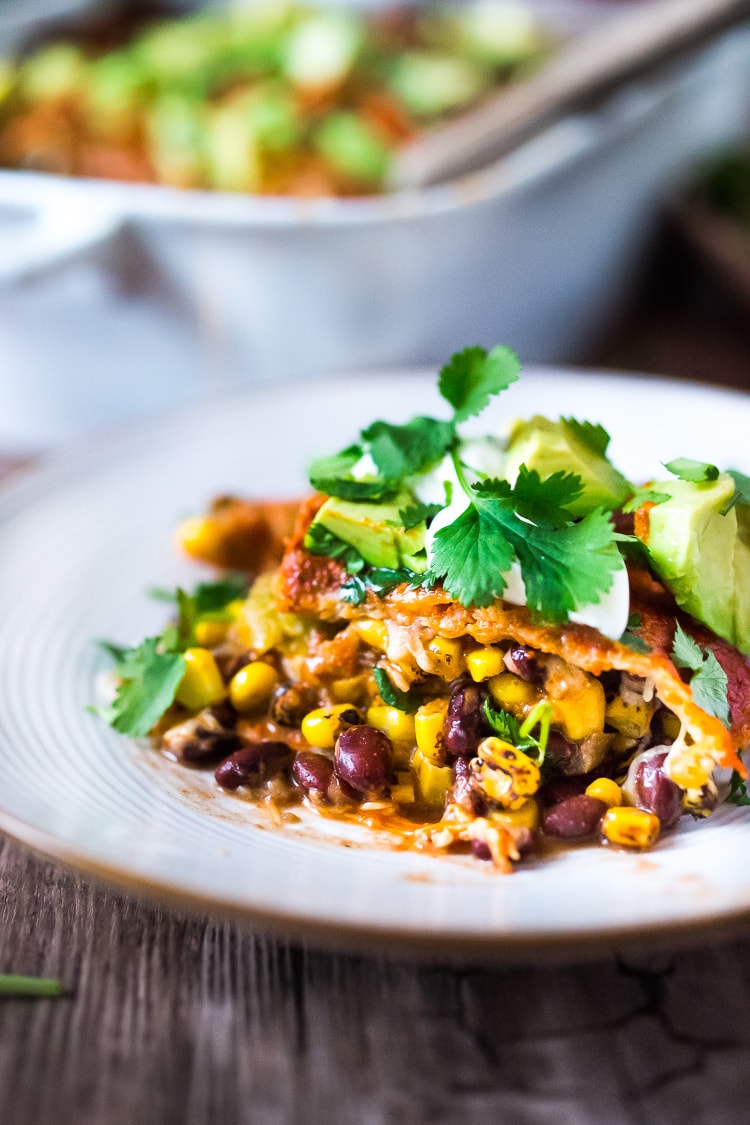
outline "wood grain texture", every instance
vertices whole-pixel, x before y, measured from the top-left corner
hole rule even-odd
[[[329,955],[259,937],[234,924],[184,917],[130,900],[70,874],[6,839],[0,851],[0,970],[62,977],[73,993],[61,1001],[0,1000],[0,1118],[9,1125],[322,1125],[553,1125],[730,1125],[750,1121],[750,937],[673,954],[612,958],[571,966],[517,966],[490,970]]]

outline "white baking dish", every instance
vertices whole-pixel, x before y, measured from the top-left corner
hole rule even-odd
[[[587,352],[630,291],[666,192],[681,184],[707,154],[735,139],[746,126],[750,83],[750,31],[741,28],[676,66],[626,89],[595,112],[567,120],[499,164],[463,180],[417,192],[358,200],[300,201],[177,191],[169,188],[62,179],[40,174],[0,171],[0,218],[6,221],[0,268],[0,311],[21,285],[49,285],[49,278],[83,260],[107,276],[168,289],[171,308],[180,307],[184,325],[198,325],[208,341],[213,377],[224,384],[298,379],[394,364],[437,363],[465,344],[507,342],[528,362],[575,361]],[[38,373],[39,389],[26,382],[23,418],[10,408],[11,424],[33,444],[35,394],[42,412],[35,425],[46,441],[153,403],[132,378],[132,362],[114,362],[100,331],[96,351],[112,379],[123,379],[109,397],[86,394],[87,380],[78,372],[79,403],[65,402],[65,420],[54,422],[38,357],[26,367]],[[165,400],[181,397],[176,379]],[[195,378],[185,377],[184,391],[195,390]],[[8,394],[0,378],[0,408]]]

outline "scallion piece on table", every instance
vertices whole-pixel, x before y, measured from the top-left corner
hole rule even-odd
[[[62,996],[65,990],[61,981],[49,978],[43,978],[15,975],[0,975],[0,996],[32,996],[56,998]]]

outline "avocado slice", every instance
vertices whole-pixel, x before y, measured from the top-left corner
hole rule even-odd
[[[734,495],[736,485],[728,474],[722,473],[716,480],[701,483],[679,480],[661,481],[653,485],[654,490],[668,495],[669,499],[649,508],[645,538],[654,567],[674,595],[679,606],[745,653],[750,652],[750,514],[744,505],[737,505],[726,511]],[[640,532],[644,521],[636,518],[636,527]]]
[[[571,514],[582,517],[599,506],[609,510],[620,507],[634,491],[629,482],[613,466],[605,456],[581,439],[573,425],[562,419],[555,422],[538,415],[528,420],[517,423],[511,432],[506,458],[505,475],[511,483],[515,482],[522,464],[529,470],[535,470],[543,480],[560,471],[577,474],[584,484],[584,493],[570,505]]]
[[[401,525],[400,511],[414,504],[413,496],[406,492],[398,495],[391,503],[353,502],[331,497],[322,505],[313,522],[321,525],[357,550],[367,562],[376,567],[395,569],[405,566],[419,574],[426,570],[425,536],[426,526],[424,522],[408,530]]]

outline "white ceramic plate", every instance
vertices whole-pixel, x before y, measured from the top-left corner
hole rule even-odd
[[[217,791],[208,774],[171,764],[149,748],[116,735],[85,709],[94,699],[97,673],[106,665],[93,641],[103,637],[129,643],[161,627],[164,607],[145,598],[146,588],[192,581],[196,574],[172,552],[172,529],[178,519],[226,490],[267,497],[303,492],[304,467],[314,453],[343,447],[368,420],[441,412],[432,375],[401,373],[226,399],[102,436],[87,447],[69,449],[0,494],[0,826],[49,854],[118,884],[200,909],[238,914],[261,926],[337,946],[427,949],[442,955],[520,955],[545,947],[575,948],[685,931],[750,914],[750,809],[724,808],[706,823],[683,825],[645,856],[593,847],[570,851],[504,877],[468,857],[437,857],[396,851],[358,831],[316,819],[275,828],[246,801]],[[613,434],[612,457],[632,477],[644,480],[659,472],[659,462],[686,455],[750,472],[750,399],[736,394],[665,381],[534,371],[497,401],[497,414],[562,413],[603,422]]]

